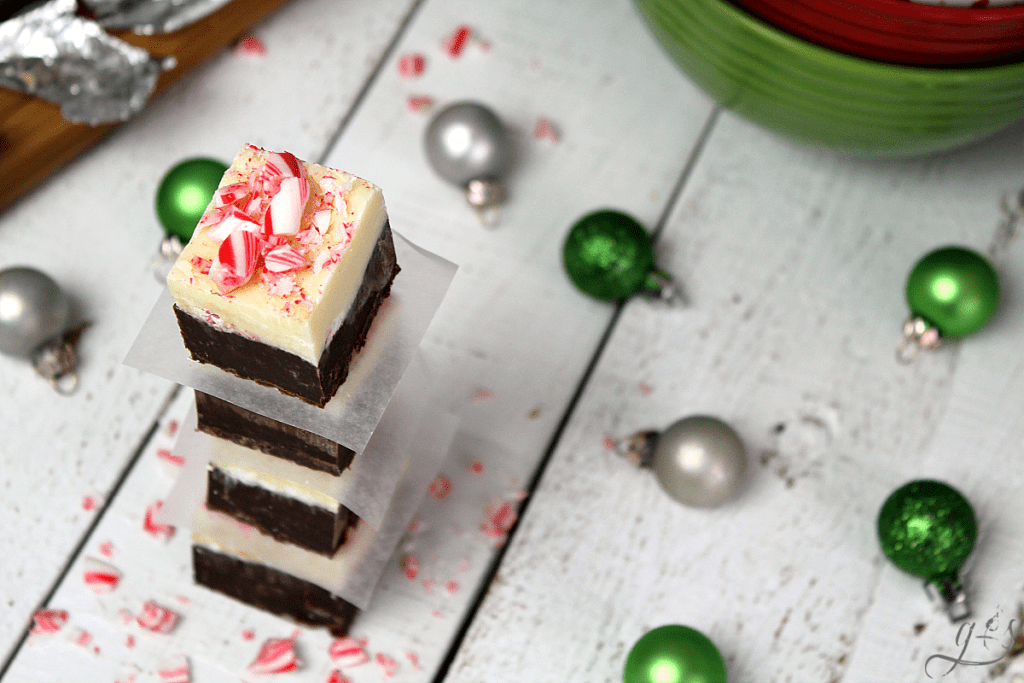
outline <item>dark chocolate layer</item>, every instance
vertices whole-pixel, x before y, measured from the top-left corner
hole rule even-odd
[[[270,455],[289,460],[303,466],[337,475],[348,467],[355,455],[354,451],[321,436],[248,410],[208,394],[195,390],[198,427],[200,431]]]
[[[357,522],[358,518],[342,505],[335,512],[291,498],[257,486],[238,481],[223,470],[211,464],[208,471],[208,488],[207,505],[211,509],[223,512],[254,526],[277,540],[290,543],[327,556],[332,555],[344,541],[347,529]]]
[[[290,352],[229,332],[220,330],[182,311],[175,305],[174,309],[185,346],[195,361],[211,364],[241,377],[272,387],[322,408],[334,395],[347,376],[351,358],[364,344],[373,319],[390,290],[391,284],[399,271],[389,224],[385,224],[371,257],[355,299],[344,321],[321,356],[318,366]]]
[[[333,595],[323,588],[275,569],[216,552],[204,547],[193,545],[193,569],[196,583],[217,591],[250,605],[313,627],[325,627],[335,636],[346,635],[358,610],[354,605]]]

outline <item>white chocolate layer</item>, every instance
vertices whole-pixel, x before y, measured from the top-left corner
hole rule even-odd
[[[208,236],[210,229],[220,224],[221,212],[211,203],[166,279],[173,300],[184,312],[217,327],[293,353],[315,365],[352,304],[376,244],[388,219],[381,190],[370,182],[317,164],[307,163],[303,165],[311,187],[297,238],[289,238],[289,243],[304,254],[308,264],[282,276],[265,271],[260,260],[249,282],[224,295],[209,276],[209,266],[218,254],[219,244]],[[222,179],[220,187],[250,181],[259,176],[269,152],[248,145],[243,147]],[[313,225],[313,215],[326,210],[330,212],[329,225],[322,233]],[[295,283],[288,288],[289,276]]]
[[[273,568],[330,590],[335,586],[343,585],[351,573],[356,570],[373,545],[375,533],[363,520],[348,530],[345,542],[332,557],[327,557],[292,544],[278,541],[253,527],[242,523],[228,515],[210,510],[202,505],[197,508],[192,521],[192,539],[195,544],[217,552]]]
[[[355,477],[346,475],[354,470],[355,462],[339,476],[302,466],[287,460],[252,449],[247,448],[223,439],[210,439],[210,463],[219,468],[237,480],[247,484],[256,485],[278,494],[297,499],[305,503],[337,511],[341,501],[350,490]]]

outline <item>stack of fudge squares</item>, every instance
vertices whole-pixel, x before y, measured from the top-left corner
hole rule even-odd
[[[169,273],[168,284],[183,343],[194,361],[213,365],[242,379],[278,389],[284,400],[300,400],[322,409],[345,381],[352,358],[366,342],[370,327],[400,270],[381,190],[364,179],[246,144],[232,163],[190,240]],[[198,430],[215,438],[208,467],[206,503],[193,520],[193,565],[196,582],[249,604],[340,635],[346,632],[356,612],[356,607],[308,578],[322,558],[331,559],[355,539],[358,518],[338,500],[344,472],[356,455],[351,449],[324,437],[242,407],[197,389],[195,393]],[[261,539],[244,545],[261,551],[238,552],[234,536],[254,528]],[[305,565],[300,571],[287,571],[288,563],[254,555],[282,553]]]

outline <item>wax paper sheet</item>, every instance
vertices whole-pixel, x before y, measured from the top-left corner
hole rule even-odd
[[[422,437],[420,424],[424,419],[431,396],[431,378],[426,371],[424,359],[418,354],[413,360],[365,449],[340,476],[344,481],[344,492],[338,501],[375,529],[379,529],[411,453],[421,446],[413,440]],[[164,506],[158,513],[158,519],[176,526],[188,527],[194,510],[204,500],[207,480],[207,464],[218,439],[196,430],[196,413],[193,405],[182,426],[173,452],[186,458],[184,468]]]
[[[212,366],[193,362],[181,339],[169,294],[166,290],[157,302],[124,360],[125,364],[199,390],[258,413],[328,438],[359,453],[363,452],[438,308],[455,274],[456,265],[417,246],[393,232],[397,258],[402,270],[393,283],[390,295],[375,318],[365,346],[353,359],[348,378],[331,401],[321,409],[267,387],[237,377]]]
[[[433,479],[447,456],[456,431],[457,419],[450,414],[427,410],[419,419],[402,467],[391,496],[382,500],[387,508],[378,529],[373,529],[365,520],[349,531],[346,541],[335,555],[329,558],[271,538],[224,514],[208,510],[201,504],[206,495],[206,466],[203,448],[187,453],[185,469],[155,519],[192,530],[215,542],[221,552],[249,557],[258,557],[262,563],[321,586],[363,610],[367,607],[380,576],[419,507]],[[197,432],[200,443],[212,438]],[[377,434],[387,431],[383,423]]]

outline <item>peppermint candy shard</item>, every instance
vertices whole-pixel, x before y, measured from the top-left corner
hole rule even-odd
[[[69,619],[69,615],[66,610],[52,609],[43,609],[35,612],[32,617],[34,623],[30,630],[31,634],[52,634],[56,633],[62,629]]]
[[[307,265],[308,261],[302,254],[292,247],[286,244],[271,249],[264,257],[264,266],[266,270],[275,273],[284,273],[296,270]]]
[[[104,594],[113,591],[118,585],[122,575],[118,569],[107,563],[92,557],[88,557],[84,559],[83,578],[84,583],[96,594]]]
[[[248,182],[238,182],[218,188],[214,194],[214,206],[219,207],[234,204],[246,198],[250,192],[250,186]]]
[[[259,184],[263,192],[268,196],[274,196],[278,191],[283,179],[291,177],[303,177],[303,170],[301,162],[293,155],[287,152],[269,153],[258,177]]]
[[[259,674],[274,673],[281,673],[294,670],[300,666],[294,647],[294,638],[278,638],[265,641],[255,659],[247,666],[250,672]]]
[[[334,665],[342,668],[359,666],[367,663],[370,659],[358,641],[348,635],[334,640],[330,645],[328,649],[328,653]]]
[[[147,601],[143,606],[143,611],[135,618],[140,627],[156,633],[167,634],[173,631],[180,619],[180,615],[151,601]]]
[[[309,195],[309,182],[304,178],[295,177],[282,179],[278,190],[271,200],[265,219],[265,231],[274,235],[295,235],[299,232],[302,218]]]
[[[157,679],[160,683],[190,683],[190,676],[191,672],[189,663],[187,659],[183,654],[178,656],[169,658],[158,666],[156,673]]]
[[[260,238],[254,233],[247,230],[238,230],[233,232],[221,243],[217,256],[211,265],[209,275],[216,285],[221,294],[226,294],[243,285],[250,279],[255,271],[257,259],[260,249]]]
[[[162,508],[164,502],[158,500],[148,506],[144,515],[143,526],[145,532],[156,538],[160,538],[166,541],[174,535],[176,529],[173,525],[157,522],[154,517],[155,513]]]
[[[259,233],[263,228],[259,224],[251,219],[247,214],[240,210],[232,207],[232,209],[216,224],[210,227],[207,232],[207,236],[217,244],[222,244],[226,238],[236,231],[243,230],[255,233]]]

